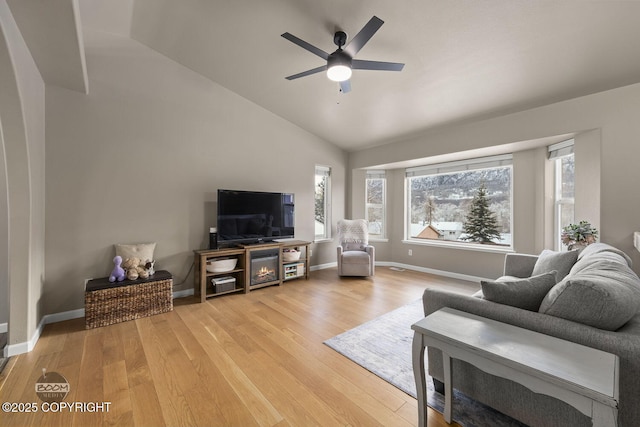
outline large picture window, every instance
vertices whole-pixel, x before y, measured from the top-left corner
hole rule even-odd
[[[512,155],[505,155],[406,169],[407,228],[407,239],[417,242],[447,242],[451,244],[478,244],[510,247],[512,243]]]
[[[549,159],[554,162],[555,192],[554,199],[555,203],[554,234],[556,251],[562,249],[561,234],[564,227],[575,222],[574,208],[575,202],[574,196],[575,180],[575,173],[574,140],[569,140],[548,147],[549,151]]]
[[[331,233],[330,203],[331,197],[331,168],[324,166],[315,166],[315,187],[314,191],[315,195],[315,241],[331,238]]]
[[[367,171],[366,180],[366,218],[369,223],[369,237],[375,239],[384,239],[386,236],[386,178],[385,171]]]

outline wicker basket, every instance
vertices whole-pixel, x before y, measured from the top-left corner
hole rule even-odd
[[[173,303],[172,292],[173,280],[171,274],[165,271],[157,271],[153,277],[143,281],[125,281],[117,283],[111,283],[106,279],[89,280],[85,294],[85,317],[86,329],[95,328],[167,312],[173,310]]]

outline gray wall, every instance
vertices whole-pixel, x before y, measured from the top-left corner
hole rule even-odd
[[[0,246],[0,325],[2,325],[2,332],[4,332],[8,324],[9,318],[9,226],[8,203],[8,188],[4,142],[1,121],[0,122],[0,152]]]
[[[577,171],[576,198],[576,219],[590,219],[600,230],[600,240],[620,248],[632,257],[636,272],[640,271],[640,253],[633,247],[632,238],[634,231],[640,230],[640,195],[637,185],[640,180],[640,170],[637,166],[640,149],[636,139],[640,132],[640,122],[636,119],[640,108],[640,84],[625,87],[496,118],[430,132],[407,140],[351,153],[349,166],[352,170],[391,164],[417,159],[425,159],[453,152],[473,152],[490,147],[518,151],[514,156],[514,247],[517,252],[537,253],[553,244],[549,234],[552,218],[548,214],[550,200],[545,199],[545,178],[550,172],[545,168],[544,153],[541,142],[558,135],[575,135]],[[402,243],[404,232],[404,188],[402,170],[392,171],[389,187],[389,205],[392,222],[389,242],[375,245],[390,252],[389,261],[401,262],[426,268],[482,277],[495,277],[501,273],[504,254]],[[348,200],[354,216],[363,215],[363,203],[354,195]],[[413,257],[407,256],[408,249],[413,249]]]
[[[2,148],[5,157],[0,172],[6,172],[6,181],[0,181],[4,188],[0,192],[0,208],[3,212],[0,216],[0,238],[3,234],[9,237],[0,248],[0,268],[4,267],[0,282],[0,298],[4,298],[8,289],[9,311],[9,345],[23,345],[34,336],[38,322],[42,319],[41,294],[44,278],[45,168],[44,100],[45,90],[43,81],[18,29],[5,0],[0,0],[0,124]],[[27,351],[26,346],[18,351]]]
[[[42,315],[83,308],[83,280],[109,274],[114,243],[157,242],[157,267],[174,272],[178,290],[191,288],[192,250],[206,246],[206,233],[214,221],[217,187],[295,192],[297,238],[313,240],[313,176],[315,163],[332,166],[332,221],[348,216],[357,218],[365,213],[360,170],[368,167],[490,147],[518,144],[564,134],[575,134],[591,170],[578,191],[578,218],[589,216],[601,229],[601,239],[631,254],[638,272],[640,255],[632,246],[632,232],[640,229],[637,158],[640,153],[636,138],[640,133],[640,85],[634,85],[510,115],[434,131],[378,147],[348,154],[127,37],[91,32],[84,35],[90,82],[88,95],[53,86],[46,87],[46,104],[43,83],[4,1],[0,0],[0,22],[3,32],[0,64],[14,66],[19,80],[8,67],[1,68],[0,80],[16,93],[3,92],[0,117],[7,156],[6,192],[12,202],[2,222],[13,236],[11,249],[0,248],[0,258],[13,260],[9,266],[13,280],[24,284],[18,288],[10,283],[12,342],[30,340]],[[404,181],[402,168],[390,171],[388,186],[388,242],[378,243],[378,260],[398,262],[474,276],[495,277],[501,271],[503,254],[404,244]],[[544,180],[549,172],[544,165],[544,149],[531,147],[515,155],[514,204],[515,250],[534,253],[549,245]],[[312,265],[335,262],[334,242],[315,244]],[[46,158],[44,149],[46,112]]]
[[[187,275],[193,259],[193,250],[207,247],[209,226],[215,226],[217,188],[291,192],[296,194],[296,238],[310,240],[314,238],[314,165],[320,164],[332,167],[333,196],[332,205],[334,222],[344,216],[346,155],[343,151],[129,38],[89,31],[85,37],[90,94],[86,95],[58,87],[48,86],[46,100],[47,126],[47,189],[46,279],[44,290],[47,314],[82,308],[84,279],[107,276],[111,270],[115,243],[156,242],[156,268],[173,272],[176,291],[192,288],[193,274]],[[312,265],[335,261],[334,244],[326,243],[313,245]]]

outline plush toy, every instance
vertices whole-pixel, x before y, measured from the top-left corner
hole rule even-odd
[[[143,265],[139,265],[136,267],[140,279],[148,279],[149,277],[149,271],[145,268],[144,263]]]
[[[135,258],[127,258],[122,265],[126,271],[126,275],[128,280],[134,280],[138,279],[139,275],[137,267],[140,263],[140,259],[133,257]]]
[[[145,264],[145,268],[148,272],[149,276],[151,276],[155,274],[155,270],[154,268],[155,264],[155,260],[151,260],[147,259]]]
[[[140,258],[127,258],[122,265],[126,271],[127,279],[131,280],[142,279],[147,279],[149,276],[149,272],[141,262]]]
[[[120,256],[116,256],[113,260],[115,266],[111,273],[109,277],[109,282],[122,281],[125,279],[125,270],[121,267],[122,259]]]

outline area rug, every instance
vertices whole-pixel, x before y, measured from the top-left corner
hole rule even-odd
[[[412,348],[413,331],[411,325],[424,317],[421,299],[399,308],[325,341],[325,344],[406,393],[415,398],[416,390],[413,373],[411,352]],[[523,427],[523,424],[454,390],[453,420],[466,427]],[[434,391],[432,380],[427,377],[427,405],[442,413],[444,408],[444,397]]]

